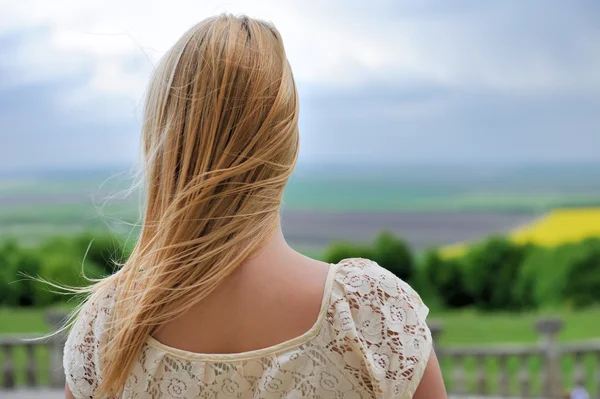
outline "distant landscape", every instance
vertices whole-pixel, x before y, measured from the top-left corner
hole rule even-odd
[[[414,165],[361,168],[345,165],[300,166],[291,180],[284,197],[283,228],[291,244],[307,252],[321,251],[332,239],[359,242],[371,241],[381,229],[388,229],[403,237],[417,250],[474,240],[495,233],[504,233],[526,225],[553,209],[567,207],[588,207],[600,205],[600,164],[594,165],[544,165],[516,167],[424,166]],[[83,230],[108,230],[122,234],[136,233],[139,219],[140,192],[127,193],[133,182],[127,169],[110,169],[75,171],[39,171],[0,175],[0,235],[15,237],[21,242],[35,242],[50,235],[78,233]]]
[[[600,301],[596,284],[600,254],[600,165],[531,166],[515,168],[471,166],[411,166],[358,168],[348,165],[299,166],[285,193],[282,220],[284,233],[293,247],[310,256],[332,263],[348,257],[368,257],[414,286],[431,309],[431,320],[444,323],[441,345],[480,345],[515,343],[535,343],[538,338],[532,326],[541,316],[560,316],[566,324],[559,337],[560,342],[579,342],[596,338]],[[65,312],[76,303],[50,291],[44,285],[21,277],[23,272],[72,286],[85,284],[80,273],[84,264],[87,276],[96,277],[114,272],[114,259],[122,260],[139,231],[142,199],[129,174],[115,169],[76,171],[48,171],[0,175],[0,264],[7,266],[0,270],[0,334],[47,333],[46,312],[50,309]],[[15,360],[19,370],[25,370],[26,353],[15,350]],[[563,360],[563,374],[571,376],[573,364]],[[452,365],[442,358],[442,369],[449,371]],[[25,372],[18,375],[17,384],[25,384]],[[533,362],[528,369],[534,374],[540,367]],[[42,350],[37,354],[42,358],[48,354]],[[588,383],[591,393],[596,388]]]

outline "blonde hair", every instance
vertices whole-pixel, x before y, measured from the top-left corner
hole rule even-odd
[[[85,290],[91,294],[84,306],[102,298],[109,289],[116,289],[107,341],[102,351],[101,380],[96,394],[111,396],[121,391],[131,368],[143,345],[157,327],[173,319],[207,296],[250,255],[266,243],[279,224],[279,210],[284,188],[296,162],[298,150],[298,95],[280,35],[272,24],[242,16],[221,15],[202,21],[187,32],[162,59],[155,72],[148,89],[142,133],[146,202],[142,231],[131,256],[116,274],[98,282]]]

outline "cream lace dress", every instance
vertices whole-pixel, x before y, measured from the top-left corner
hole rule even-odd
[[[329,272],[320,313],[314,326],[301,336],[268,348],[238,354],[204,354],[192,353],[166,346],[152,338],[148,339],[132,369],[120,397],[125,398],[404,398],[412,397],[424,372],[432,347],[431,334],[425,322],[428,309],[410,286],[373,262],[365,259],[349,259],[332,266]],[[68,386],[76,398],[92,398],[102,375],[99,369],[105,322],[110,313],[112,295],[107,295],[105,301],[89,308],[70,333],[64,350],[64,365]]]

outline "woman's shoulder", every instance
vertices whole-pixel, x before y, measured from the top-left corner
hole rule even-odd
[[[63,365],[67,384],[75,397],[93,397],[101,378],[99,369],[101,356],[100,349],[107,337],[107,329],[115,298],[115,287],[108,284],[90,295],[88,299],[82,306],[70,330],[65,344],[63,356]]]
[[[432,347],[431,333],[425,321],[429,311],[419,295],[410,285],[373,261],[360,258],[344,259],[338,263],[335,280],[330,303],[329,320],[337,341],[341,343],[350,341],[357,343],[358,351],[362,355],[373,380],[377,382],[382,390],[404,398],[407,393],[414,394],[427,364]]]
[[[397,299],[405,301],[407,305],[417,312],[424,318],[428,315],[428,309],[417,292],[406,282],[395,276],[393,273],[379,265],[374,261],[362,258],[349,258],[341,261],[337,264],[336,279],[339,288],[346,296],[350,296],[363,303],[367,302],[371,305],[375,306],[386,305],[391,301]]]

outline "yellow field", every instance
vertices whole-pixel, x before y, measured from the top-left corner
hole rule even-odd
[[[530,243],[542,246],[547,246],[551,247],[570,242],[576,242],[589,237],[600,237],[600,208],[579,208],[575,209],[559,209],[552,211],[542,218],[531,224],[516,230],[507,235],[514,243]],[[441,252],[443,256],[452,257],[462,255],[466,250],[469,244],[467,243],[462,243],[443,248]]]

